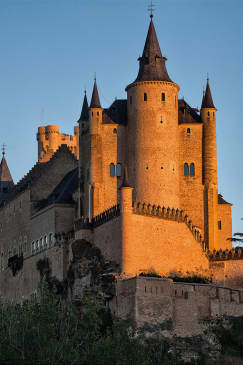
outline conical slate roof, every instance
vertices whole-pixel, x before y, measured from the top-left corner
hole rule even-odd
[[[123,180],[121,187],[122,188],[124,188],[131,187],[128,181],[128,175],[127,168],[125,165],[124,169],[124,173]]]
[[[96,80],[95,78],[94,85],[92,95],[90,106],[90,108],[101,108],[101,107],[98,91],[96,81]]]
[[[156,33],[152,18],[151,16],[151,21],[149,27],[145,44],[143,52],[142,57],[139,58],[139,72],[137,78],[134,82],[141,81],[167,81],[172,82],[167,72],[165,61],[166,63],[166,58],[162,56],[161,50],[159,44]]]
[[[13,182],[13,180],[7,164],[4,154],[3,153],[2,160],[0,166],[0,182]]]
[[[81,114],[79,119],[78,122],[83,121],[85,121],[89,120],[89,113],[88,100],[87,102],[86,90],[85,93],[83,103]]]
[[[207,80],[207,84],[205,94],[203,95],[202,104],[201,108],[215,108],[212,97],[209,83],[209,80]]]

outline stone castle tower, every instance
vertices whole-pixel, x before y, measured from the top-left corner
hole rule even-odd
[[[92,97],[89,109],[86,94],[79,124],[80,129],[79,192],[79,216],[82,222],[87,218],[90,225],[98,220],[101,215],[115,206],[121,207],[120,237],[113,238],[121,244],[123,272],[135,272],[139,268],[146,266],[142,257],[134,266],[131,257],[127,260],[128,256],[136,255],[131,242],[138,241],[135,231],[134,213],[141,210],[145,215],[163,211],[167,217],[179,211],[202,238],[206,250],[214,250],[231,248],[231,243],[226,239],[232,235],[231,204],[227,203],[218,193],[217,182],[216,114],[216,109],[214,105],[208,80],[200,111],[189,106],[184,99],[178,99],[179,86],[169,76],[166,66],[166,59],[162,54],[151,14],[151,19],[142,55],[139,59],[139,70],[136,80],[126,87],[127,100],[115,100],[108,109],[102,108],[95,79]],[[148,218],[144,218],[148,227],[143,223],[140,227],[142,233],[156,231],[156,221],[148,223]],[[177,225],[173,228],[177,234],[178,245],[186,238]],[[152,237],[147,255],[152,251],[157,252]],[[162,241],[158,254],[163,251],[163,234],[155,238]],[[106,230],[113,237],[114,226]],[[126,183],[122,184],[126,167],[127,172]],[[137,242],[137,246],[142,252],[141,242]],[[161,230],[165,233],[168,227],[166,226]],[[80,236],[84,234],[81,229]],[[128,267],[125,262],[129,262]]]

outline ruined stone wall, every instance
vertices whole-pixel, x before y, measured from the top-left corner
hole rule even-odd
[[[184,210],[189,215],[193,222],[201,231],[203,236],[204,230],[204,201],[202,179],[202,171],[203,173],[202,164],[202,124],[194,124],[188,123],[179,125],[180,157],[179,171],[180,183],[180,208]],[[184,176],[184,164],[187,163],[189,168],[192,163],[194,163],[195,169],[195,176]]]
[[[168,336],[168,334],[184,337],[202,334],[204,329],[203,321],[225,315],[235,317],[243,315],[243,291],[229,289],[212,285],[200,284],[178,283],[174,282],[170,279],[165,279],[142,277],[136,277],[129,279],[118,279],[116,295],[110,303],[110,308],[113,313],[123,317],[130,315],[134,318],[139,326],[145,326],[146,330],[156,333]]]

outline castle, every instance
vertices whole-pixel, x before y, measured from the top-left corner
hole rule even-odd
[[[163,276],[178,272],[182,274],[192,273],[211,274],[215,283],[236,288],[243,288],[243,252],[240,248],[234,249],[228,238],[232,236],[231,204],[225,201],[218,191],[216,137],[216,112],[208,79],[200,111],[192,107],[183,99],[178,99],[179,86],[169,78],[166,66],[166,59],[162,54],[151,15],[150,23],[143,53],[139,60],[139,70],[136,80],[126,87],[127,99],[114,101],[107,110],[101,107],[96,80],[94,84],[90,107],[85,93],[81,114],[73,137],[61,134],[56,124],[38,128],[38,162],[14,187],[4,156],[0,168],[1,187],[0,204],[0,294],[5,298],[17,300],[29,296],[36,290],[40,278],[35,266],[40,258],[49,257],[54,275],[61,280],[66,276],[69,263],[72,259],[71,245],[74,241],[82,244],[83,239],[98,247],[107,260],[115,261],[119,266],[119,274],[126,278],[134,277],[143,272],[154,271]]]

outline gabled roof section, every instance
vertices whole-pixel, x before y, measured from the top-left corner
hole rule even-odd
[[[199,124],[197,123],[202,123],[201,117],[198,115],[195,108],[191,108],[188,103],[186,103],[184,99],[179,99],[178,102],[178,122],[179,124],[188,123],[194,123]]]
[[[224,199],[222,195],[220,194],[218,194],[218,204],[224,204],[233,205],[225,200]]]
[[[47,198],[39,202],[39,209],[42,209],[52,204],[70,204],[74,203],[72,195],[76,190],[78,187],[78,167],[67,173],[61,181]]]
[[[125,99],[116,99],[111,105],[108,109],[104,109],[103,114],[103,123],[106,124],[111,124],[113,123],[125,125],[127,124],[127,100]]]
[[[12,199],[19,193],[25,190],[35,184],[36,181],[46,172],[48,168],[50,168],[53,163],[55,159],[59,158],[61,155],[65,154],[69,154],[72,159],[76,161],[77,161],[75,157],[68,147],[64,144],[59,147],[59,148],[53,155],[49,161],[44,163],[37,162],[27,174],[15,185],[13,190],[10,196],[10,199]]]
[[[89,119],[89,110],[87,98],[86,91],[85,92],[83,103],[81,114],[79,120],[77,121],[78,123],[82,121],[88,121]]]
[[[211,92],[209,83],[209,79],[207,79],[207,84],[205,94],[203,96],[201,108],[215,108],[213,101]]]
[[[1,162],[0,167],[0,182],[9,182],[13,183],[13,180],[9,169],[6,161],[4,153],[3,153]]]
[[[90,106],[90,108],[101,108],[101,107],[98,91],[97,87],[96,78],[94,81],[94,85],[92,95]]]
[[[138,59],[139,61],[139,72],[135,82],[142,81],[165,81],[172,82],[167,72],[165,63],[167,58],[163,57],[161,51],[157,37],[154,25],[152,18],[149,27],[145,44],[142,56]]]

